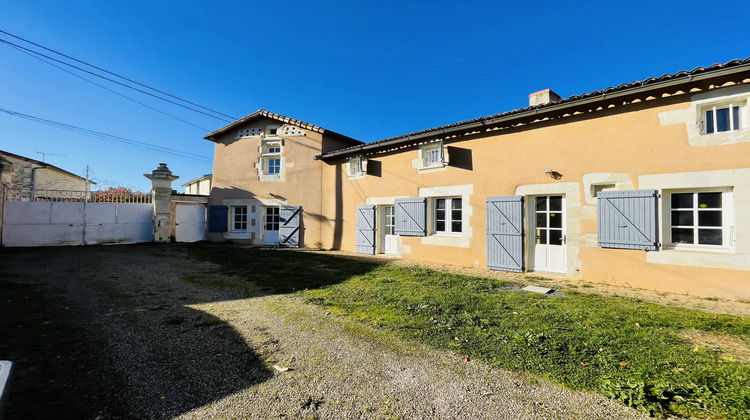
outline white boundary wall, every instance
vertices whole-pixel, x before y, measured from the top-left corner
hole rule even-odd
[[[43,246],[108,244],[148,242],[153,242],[153,204],[111,203],[36,202],[25,202],[9,201],[4,203],[2,242],[3,246]]]

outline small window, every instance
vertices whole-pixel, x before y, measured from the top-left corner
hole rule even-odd
[[[232,208],[231,218],[232,216],[232,222],[231,226],[233,231],[246,231],[248,218],[247,206],[236,206]]]
[[[434,199],[434,232],[437,234],[457,234],[462,232],[462,200],[459,196],[454,198],[438,198]]]
[[[745,128],[745,106],[733,104],[726,106],[714,106],[705,110],[705,117],[704,122],[705,130],[705,134],[709,134],[740,130]]]
[[[433,144],[427,145],[422,148],[422,157],[424,167],[429,167],[442,166],[444,163],[444,157],[443,152],[442,143]]]
[[[672,243],[675,247],[688,246],[727,246],[731,245],[729,236],[731,232],[729,215],[731,196],[727,191],[696,191],[694,192],[679,192],[671,193],[669,200],[669,231]]]
[[[278,136],[278,132],[279,126],[277,125],[266,126],[266,137],[276,137]]]
[[[281,147],[278,145],[271,145],[269,146],[265,146],[265,149],[264,154],[280,154],[281,152]]]
[[[357,156],[349,159],[348,164],[348,173],[349,177],[357,177],[361,176],[365,174],[365,165],[366,160],[361,156]]]
[[[281,159],[279,158],[269,158],[267,159],[266,160],[266,174],[270,175],[275,174],[279,174],[281,169]]]

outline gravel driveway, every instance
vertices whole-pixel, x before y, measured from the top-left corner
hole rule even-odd
[[[344,317],[335,316],[292,295],[242,296],[241,292],[207,286],[228,277],[212,264],[190,260],[187,247],[208,245],[151,245],[16,249],[0,249],[0,327],[13,331],[8,342],[0,343],[0,358],[16,361],[13,384],[4,419],[25,418],[342,418],[490,418],[639,418],[643,415],[598,395],[573,391],[540,379],[491,368],[450,353],[399,340]]]

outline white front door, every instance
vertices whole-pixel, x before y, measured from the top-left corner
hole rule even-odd
[[[397,250],[398,236],[394,234],[395,230],[395,207],[391,205],[383,206],[382,207],[381,215],[382,213],[382,253],[389,254],[396,254]]]
[[[533,235],[531,247],[533,248],[530,265],[534,271],[541,271],[561,273],[566,272],[566,243],[565,220],[565,196],[556,195],[552,196],[540,196],[530,200],[532,217],[530,219]]]
[[[279,207],[264,207],[263,214],[263,245],[278,245],[279,241]]]

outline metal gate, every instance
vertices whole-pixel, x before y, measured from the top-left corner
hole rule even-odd
[[[191,242],[206,240],[206,206],[203,204],[177,204],[175,218],[175,240],[178,242]]]

